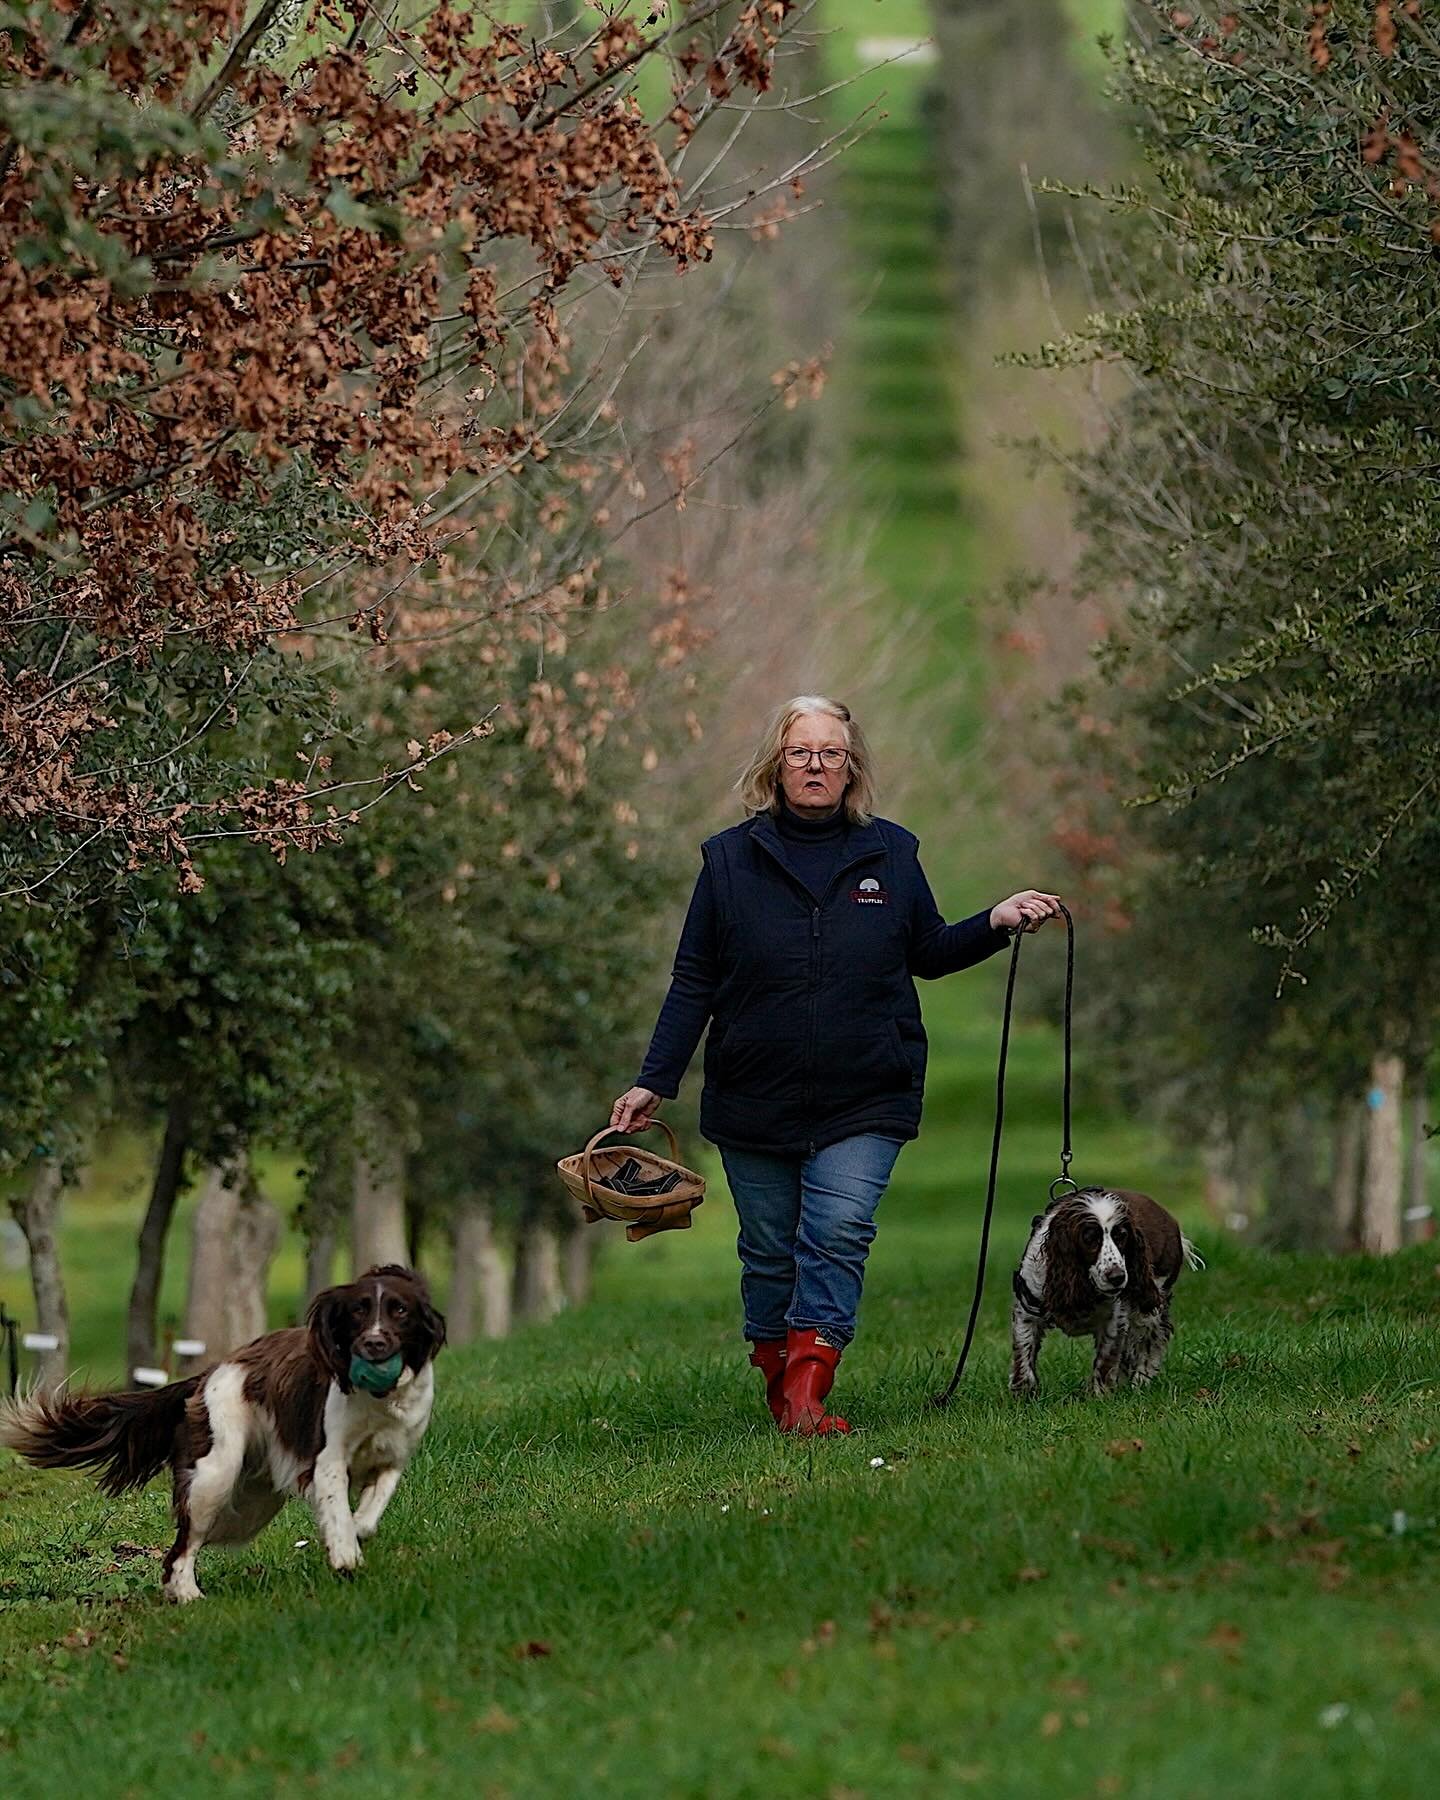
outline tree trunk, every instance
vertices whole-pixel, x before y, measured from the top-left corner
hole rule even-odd
[[[580,1225],[568,1232],[563,1239],[561,1254],[562,1280],[566,1306],[571,1307],[583,1305],[590,1300],[593,1284],[593,1263],[597,1234],[606,1228],[602,1225]]]
[[[1218,1133],[1206,1140],[1201,1153],[1203,1176],[1203,1199],[1207,1212],[1216,1225],[1231,1229],[1231,1220],[1240,1210],[1238,1184],[1235,1177],[1236,1150],[1229,1135]]]
[[[553,1227],[540,1220],[532,1220],[522,1226],[517,1238],[514,1274],[514,1316],[523,1323],[547,1321],[560,1311],[564,1303],[559,1270],[558,1244]]]
[[[1327,1182],[1322,1178],[1318,1153],[1323,1133],[1323,1121],[1312,1102],[1296,1100],[1272,1112],[1266,1156],[1266,1205],[1261,1236],[1267,1247],[1280,1250],[1318,1250],[1329,1246],[1331,1205]]]
[[[453,1233],[453,1272],[447,1312],[448,1336],[455,1343],[470,1342],[478,1333],[489,1340],[504,1337],[509,1333],[511,1308],[509,1284],[503,1260],[495,1242],[490,1208],[478,1200],[463,1206],[455,1221]]]
[[[1370,1066],[1370,1087],[1367,1093],[1364,1138],[1364,1172],[1361,1190],[1360,1236],[1362,1249],[1371,1254],[1389,1254],[1401,1246],[1402,1099],[1403,1061],[1398,1055],[1386,1052],[1375,1055]]]
[[[270,1265],[282,1231],[279,1215],[259,1187],[252,1170],[247,1168],[235,1214],[231,1266],[232,1274],[227,1301],[226,1325],[231,1347],[247,1344],[268,1331],[268,1280]]]
[[[407,1265],[403,1171],[403,1152],[394,1140],[360,1153],[356,1159],[352,1228],[352,1253],[353,1275],[357,1277],[372,1266],[390,1264]]]
[[[58,1242],[58,1227],[64,1187],[61,1163],[52,1158],[37,1165],[27,1191],[11,1200],[11,1210],[28,1242],[30,1281],[36,1309],[36,1330],[57,1337],[57,1348],[38,1353],[36,1386],[39,1392],[49,1394],[66,1379],[69,1353],[69,1316]]]
[[[151,1196],[138,1238],[136,1271],[129,1301],[127,1332],[127,1372],[138,1366],[155,1364],[158,1352],[158,1299],[163,1271],[165,1242],[183,1181],[184,1162],[188,1145],[192,1108],[188,1090],[181,1090],[171,1097],[159,1160],[156,1168]]]
[[[1358,1246],[1357,1215],[1362,1144],[1364,1140],[1364,1110],[1360,1103],[1346,1100],[1339,1104],[1335,1118],[1332,1141],[1331,1192],[1331,1228],[1333,1245],[1339,1251],[1352,1251]]]
[[[331,1285],[338,1242],[338,1234],[335,1222],[329,1221],[318,1229],[311,1232],[306,1241],[305,1286],[305,1298],[307,1305],[320,1292]]]
[[[1423,1063],[1411,1067],[1406,1097],[1406,1111],[1408,1115],[1408,1137],[1405,1191],[1406,1237],[1412,1242],[1434,1236],[1433,1219],[1428,1211],[1427,1172],[1428,1145],[1425,1131],[1428,1107],[1426,1067]]]
[[[204,1173],[200,1196],[192,1222],[190,1266],[184,1337],[204,1343],[205,1351],[183,1361],[182,1374],[213,1361],[234,1346],[227,1327],[227,1296],[231,1278],[231,1256],[242,1171],[236,1163],[209,1166]]]

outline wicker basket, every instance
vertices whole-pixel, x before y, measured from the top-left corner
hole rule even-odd
[[[690,1228],[692,1211],[704,1200],[705,1178],[678,1161],[678,1143],[667,1122],[654,1118],[648,1123],[661,1127],[669,1141],[670,1159],[629,1144],[595,1148],[601,1139],[611,1133],[608,1127],[595,1134],[582,1152],[561,1159],[556,1166],[565,1187],[579,1203],[587,1224],[606,1218],[627,1223],[626,1239],[637,1241],[661,1231]],[[664,1195],[648,1196],[628,1194],[607,1186],[605,1181],[629,1159],[639,1164],[645,1177],[658,1179],[675,1172],[680,1178]]]

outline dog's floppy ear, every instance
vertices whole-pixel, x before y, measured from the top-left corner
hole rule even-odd
[[[1088,1262],[1081,1249],[1078,1234],[1084,1214],[1082,1210],[1064,1203],[1052,1215],[1045,1242],[1045,1268],[1043,1302],[1046,1311],[1054,1318],[1070,1317],[1086,1313],[1094,1307],[1096,1297],[1089,1276]]]
[[[349,1289],[342,1287],[332,1287],[315,1296],[307,1310],[306,1321],[312,1346],[318,1358],[345,1394],[352,1392],[349,1375],[352,1347],[352,1335],[349,1311]]]
[[[1148,1313],[1158,1310],[1162,1304],[1162,1296],[1156,1283],[1147,1243],[1133,1216],[1127,1207],[1125,1214],[1129,1232],[1124,1254],[1127,1272],[1126,1298],[1132,1312]]]
[[[416,1274],[411,1276],[415,1284],[419,1331],[425,1350],[423,1361],[433,1360],[447,1340],[447,1328],[445,1318],[434,1305],[431,1299],[428,1286],[423,1277]]]

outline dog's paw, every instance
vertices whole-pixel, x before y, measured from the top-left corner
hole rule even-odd
[[[357,1540],[353,1545],[347,1545],[331,1553],[329,1559],[331,1569],[338,1575],[347,1579],[352,1578],[364,1564],[364,1555]]]
[[[204,1598],[203,1592],[193,1580],[188,1583],[171,1582],[164,1585],[162,1589],[162,1597],[166,1603],[176,1605],[190,1604]]]

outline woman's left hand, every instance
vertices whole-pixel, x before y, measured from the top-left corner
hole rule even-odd
[[[990,921],[992,929],[1022,929],[1028,931],[1038,930],[1048,918],[1060,916],[1060,898],[1056,895],[1027,888],[996,904],[991,910]]]

